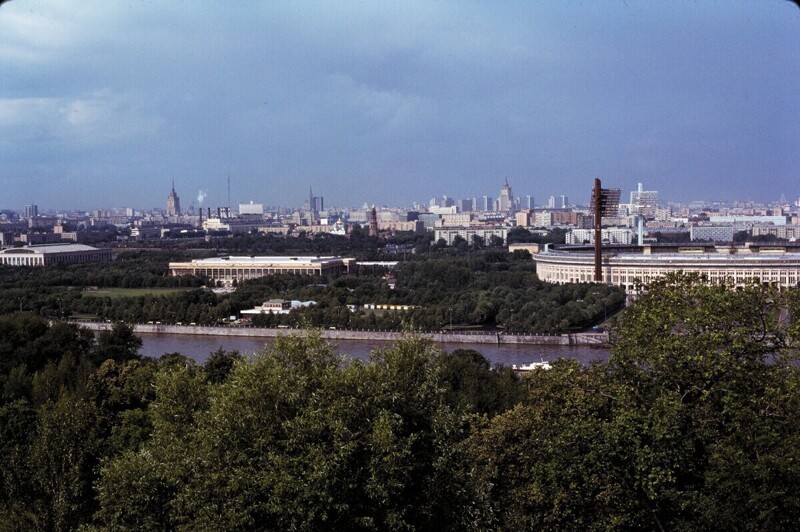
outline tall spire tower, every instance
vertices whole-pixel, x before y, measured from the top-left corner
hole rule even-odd
[[[181,212],[180,204],[180,200],[175,190],[174,181],[173,179],[172,184],[172,188],[168,196],[167,201],[166,212],[167,216],[180,216]]]
[[[497,201],[497,210],[502,213],[507,214],[513,212],[514,206],[514,200],[511,188],[506,177],[502,188],[501,186],[500,194]]]

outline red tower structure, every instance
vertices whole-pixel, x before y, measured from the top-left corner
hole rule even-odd
[[[373,203],[372,209],[370,214],[369,231],[369,235],[373,237],[378,237],[378,233],[377,214],[375,207]]]
[[[615,216],[619,207],[620,193],[620,189],[604,189],[602,188],[600,179],[595,178],[592,194],[592,204],[594,215],[594,263],[595,269],[594,280],[602,283],[602,216]]]

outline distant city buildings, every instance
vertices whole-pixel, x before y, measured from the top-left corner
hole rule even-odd
[[[752,228],[752,236],[757,236],[772,235],[777,238],[792,241],[797,241],[800,237],[800,225],[754,225]]]
[[[608,228],[601,231],[601,238],[604,243],[617,244],[631,244],[636,238],[636,234],[632,229],[624,228]],[[594,230],[590,229],[574,229],[567,232],[565,236],[565,240],[566,244],[594,244]]]
[[[523,227],[529,230],[546,231],[557,227],[570,231],[566,241],[575,243],[592,242],[593,233],[582,231],[593,227],[594,218],[587,204],[571,204],[566,194],[551,194],[545,204],[536,206],[533,193],[514,196],[508,180],[503,179],[496,201],[491,195],[477,195],[457,200],[446,194],[434,196],[430,201],[407,208],[376,205],[375,219],[368,203],[359,208],[330,208],[310,187],[302,207],[270,206],[255,199],[238,204],[238,209],[228,206],[202,207],[207,195],[202,190],[197,196],[197,203],[183,210],[173,181],[165,209],[97,208],[82,212],[41,212],[36,204],[26,205],[20,212],[0,210],[0,248],[25,244],[128,242],[156,239],[202,239],[234,234],[307,235],[310,239],[323,234],[347,236],[357,226],[382,238],[400,232],[440,231],[432,236],[451,242],[458,235],[470,241],[480,230],[485,232],[480,236],[488,244],[501,228]],[[604,242],[615,243],[632,241],[641,234],[643,244],[660,239],[664,242],[727,242],[753,239],[762,241],[770,235],[779,240],[796,240],[800,235],[800,209],[785,202],[762,204],[750,201],[727,202],[700,202],[659,204],[659,193],[639,185],[630,194],[630,203],[620,204],[619,209],[602,218]]]
[[[313,191],[310,187],[309,190],[309,195],[304,205],[304,209],[309,212],[315,213],[319,213],[324,211],[324,198],[321,196],[314,196]]]
[[[637,190],[630,193],[631,214],[641,214],[647,216],[654,216],[655,212],[658,207],[658,202],[659,196],[657,191],[644,191],[642,183],[638,183]]]
[[[457,237],[463,238],[468,244],[472,245],[477,237],[481,244],[488,245],[492,242],[492,237],[499,238],[501,243],[505,243],[507,239],[508,228],[504,226],[474,226],[470,227],[442,227],[434,229],[434,242],[442,240],[448,245],[452,245]]]
[[[689,229],[690,239],[692,241],[733,242],[736,229],[733,225],[719,225],[715,224],[703,225],[698,225],[692,224]]]
[[[248,215],[253,215],[262,216],[264,213],[264,208],[263,204],[251,201],[246,204],[239,204],[239,213],[241,216]]]
[[[535,208],[534,201],[534,197],[531,195],[527,195],[522,198],[520,205],[521,210],[522,209],[526,209],[531,210]]]

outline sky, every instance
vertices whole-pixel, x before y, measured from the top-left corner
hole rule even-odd
[[[20,209],[32,202],[44,209],[110,207],[163,208],[173,179],[184,209],[206,192],[203,206],[227,205],[227,178],[231,183],[231,204],[253,201],[267,205],[302,205],[310,187],[330,206],[405,205],[443,195],[458,199],[486,195],[496,197],[505,178],[517,196],[533,195],[538,205],[552,195],[567,195],[572,203],[588,203],[594,177],[626,194],[642,181],[646,190],[658,190],[662,201],[798,199],[800,190],[800,8],[786,0],[555,1],[307,1],[105,0],[14,0],[0,6],[0,209]]]

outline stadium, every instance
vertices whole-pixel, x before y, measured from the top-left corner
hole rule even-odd
[[[782,287],[795,287],[800,281],[800,246],[794,244],[776,245],[772,243],[768,245],[748,243],[740,246],[707,243],[686,245],[663,244],[635,245],[611,245],[602,247],[602,272],[603,282],[624,287],[627,293],[635,293],[637,280],[646,283],[672,272],[698,273],[703,275],[711,282],[720,282],[730,280],[735,284],[740,285],[756,280],[763,283],[777,284]],[[537,264],[537,274],[541,280],[558,284],[594,281],[594,246],[546,246],[544,250],[532,255]]]

